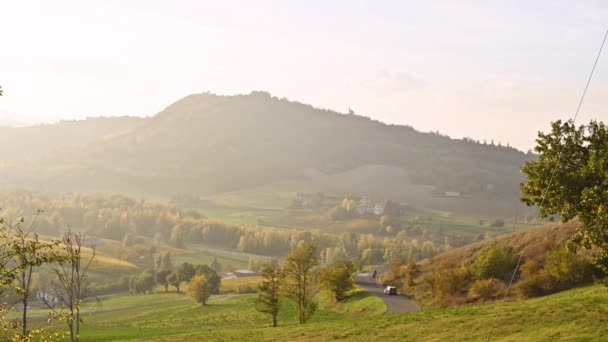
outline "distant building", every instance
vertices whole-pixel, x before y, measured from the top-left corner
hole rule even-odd
[[[356,209],[357,214],[362,215],[360,216],[367,214],[373,214],[373,210],[374,208],[371,204],[368,198],[364,197],[362,197],[359,201],[358,205]]]
[[[249,270],[243,269],[239,269],[241,270],[236,270],[232,272],[227,273],[221,278],[225,280],[239,278],[256,276],[260,275],[258,274],[260,273]]]
[[[384,214],[386,206],[386,202],[383,203],[378,203],[374,206],[373,210],[373,214],[377,216],[385,215]]]

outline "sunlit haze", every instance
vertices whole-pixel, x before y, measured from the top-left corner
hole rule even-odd
[[[600,1],[465,1],[457,2],[384,1],[7,1],[0,4],[0,82],[5,94],[0,100],[0,121],[29,123],[95,116],[132,115],[151,116],[185,95],[207,91],[228,95],[263,90],[277,96],[343,112],[352,111],[384,122],[410,125],[421,131],[440,131],[451,136],[500,141],[524,150],[531,149],[537,130],[547,130],[549,120],[572,117],[608,23],[608,4]],[[604,55],[580,116],[581,123],[592,118],[608,120],[608,70]]]

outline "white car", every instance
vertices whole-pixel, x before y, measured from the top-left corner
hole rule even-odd
[[[386,286],[384,290],[384,294],[391,295],[397,295],[397,288],[394,286]]]

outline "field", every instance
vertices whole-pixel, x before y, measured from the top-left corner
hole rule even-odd
[[[376,233],[380,230],[379,217],[372,215],[345,220],[332,220],[327,213],[332,207],[340,204],[344,194],[336,193],[325,193],[325,201],[322,207],[317,209],[294,209],[289,207],[297,197],[297,192],[284,190],[289,185],[293,189],[294,184],[280,185],[270,186],[209,196],[193,208],[212,218],[235,224],[258,225],[269,228],[308,229],[319,229],[334,233],[350,232],[363,233]],[[401,216],[393,218],[401,225],[413,230],[414,234],[434,234],[440,232],[445,235],[475,239],[480,236],[494,236],[512,232],[530,226],[525,220],[531,217],[531,209],[517,211],[515,205],[511,214],[504,216],[498,216],[482,211],[474,214],[461,211],[435,210],[424,209],[416,206],[408,206],[406,212]],[[471,201],[467,198],[462,199],[449,199],[453,201]],[[378,201],[386,199],[379,197]],[[513,218],[517,214],[517,221]],[[502,224],[495,223],[502,220]]]
[[[222,280],[220,292],[225,294],[246,293],[252,293],[256,291],[258,285],[263,278],[260,276],[254,276],[250,277],[246,277],[230,279]]]
[[[382,304],[377,298],[367,297],[364,293],[356,292],[351,301],[332,307],[321,298],[321,309],[310,322],[302,326],[296,324],[293,318],[293,306],[286,302],[280,316],[278,329],[270,327],[268,317],[255,311],[252,302],[255,295],[240,295],[216,297],[207,306],[195,305],[183,296],[172,293],[143,296],[124,296],[103,300],[103,310],[85,306],[85,311],[92,309],[97,311],[86,315],[82,341],[115,341],[140,339],[170,341],[294,341],[325,341],[339,339],[354,341],[444,341],[485,340],[492,326],[496,324],[492,341],[597,341],[608,335],[608,295],[602,286],[590,286],[532,300],[444,309],[432,309],[421,312],[386,316],[382,315]]]
[[[248,269],[248,257],[243,255],[229,253],[216,250],[209,250],[201,248],[179,249],[174,249],[170,249],[170,251],[174,264],[180,264],[184,262],[188,262],[194,264],[203,264],[208,265],[212,263],[215,257],[224,270],[229,269]]]

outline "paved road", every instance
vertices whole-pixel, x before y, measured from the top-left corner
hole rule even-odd
[[[383,292],[383,287],[377,283],[375,279],[371,277],[371,273],[363,273],[356,276],[355,279],[359,286],[372,294],[381,298],[387,304],[387,314],[421,311],[421,308],[415,303],[404,296],[386,295]],[[379,271],[378,276],[381,275]]]

